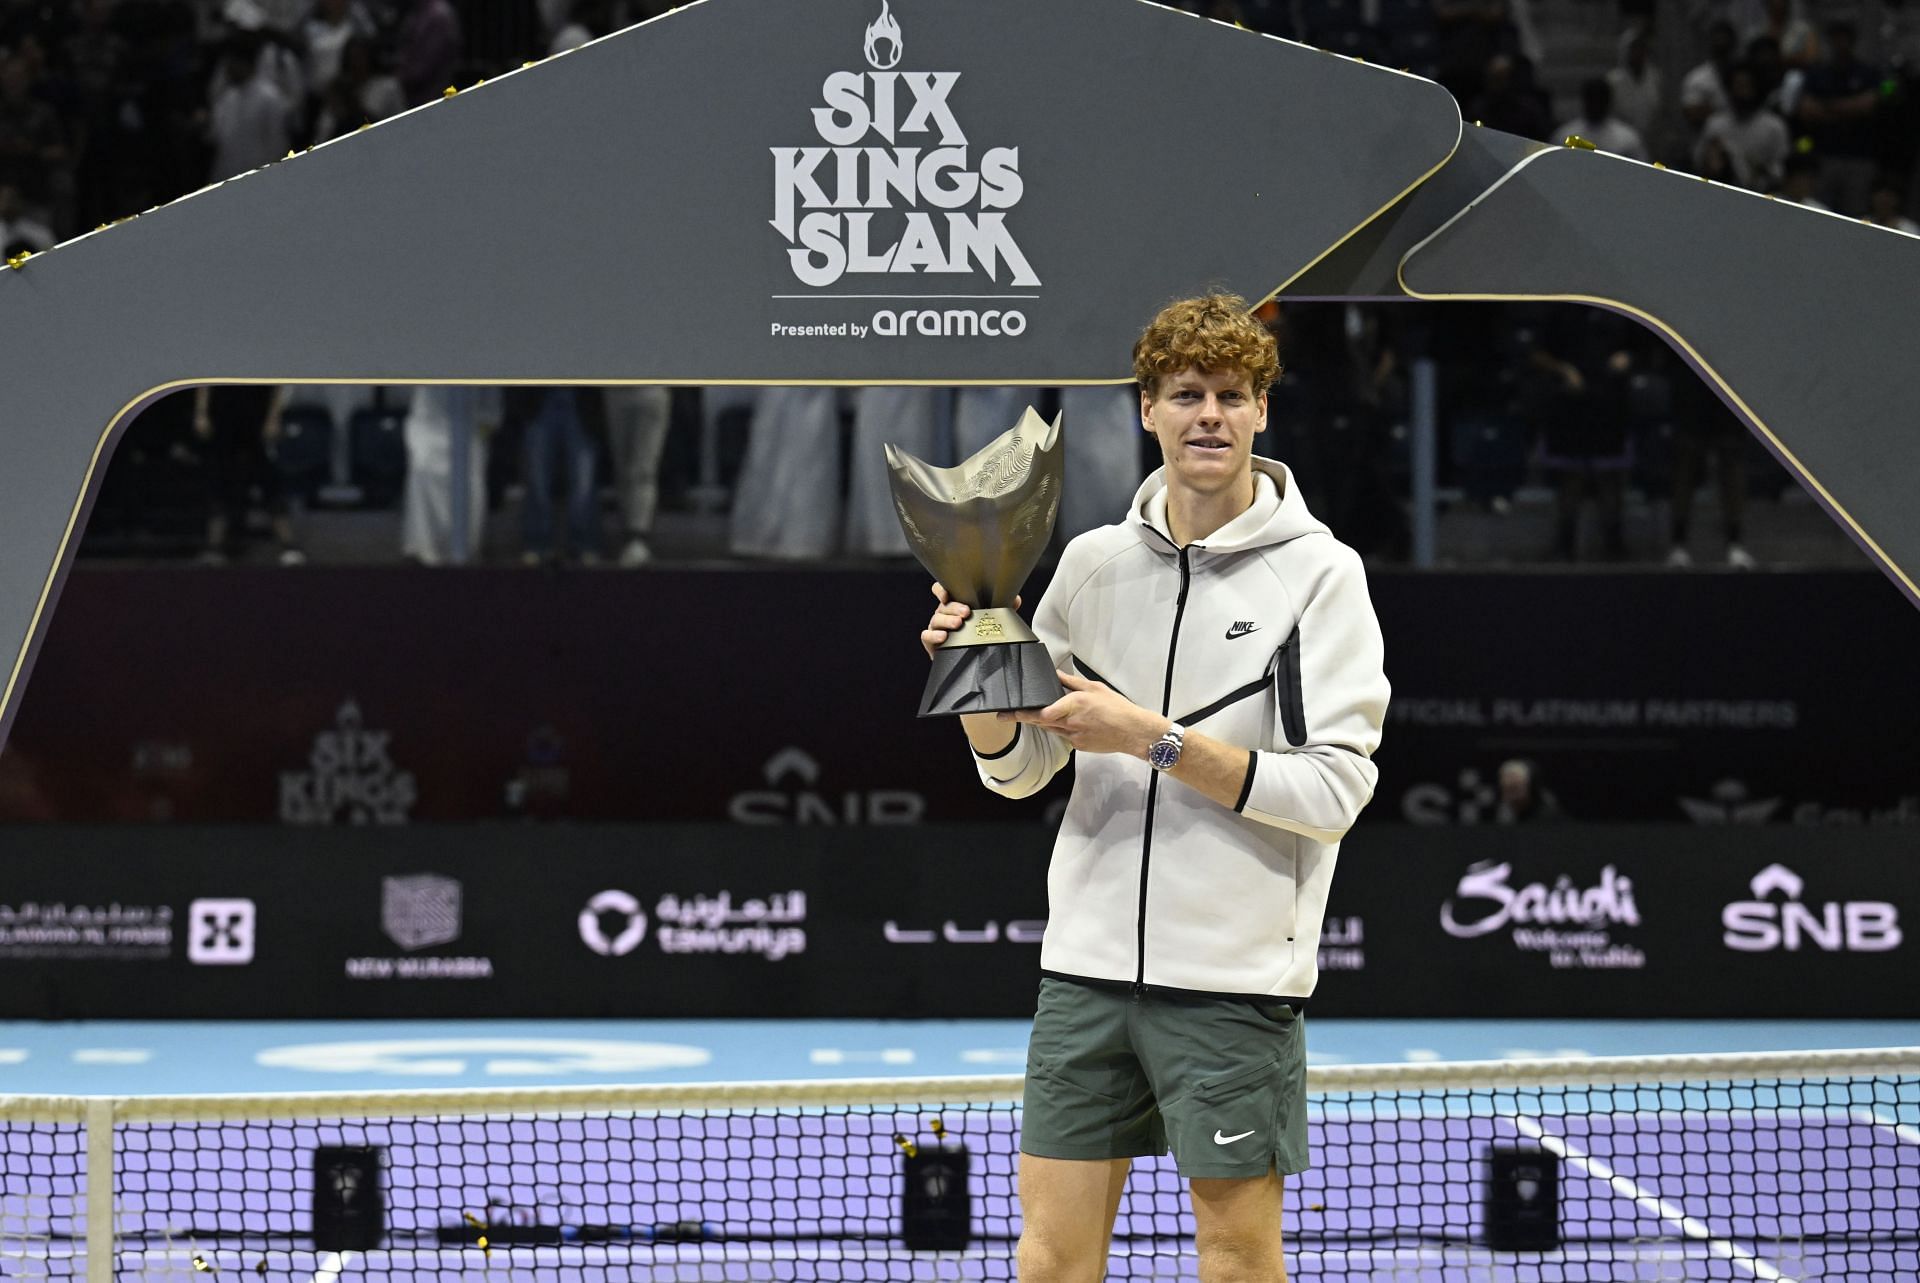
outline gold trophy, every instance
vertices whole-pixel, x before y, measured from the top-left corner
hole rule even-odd
[[[1057,515],[1064,471],[1059,417],[1050,426],[1030,407],[1016,425],[954,468],[935,468],[889,444],[886,449],[896,513],[916,558],[946,589],[950,598],[973,608],[964,623],[937,648],[918,716],[927,717],[1045,707],[1063,694],[1049,651],[1012,607],[1016,594],[1043,554]]]

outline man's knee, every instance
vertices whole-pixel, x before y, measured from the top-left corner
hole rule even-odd
[[[1218,1230],[1200,1234],[1196,1241],[1201,1283],[1285,1283],[1284,1256],[1277,1236],[1252,1236]]]
[[[1105,1268],[1104,1251],[1088,1252],[1083,1244],[1066,1242],[1028,1225],[1021,1236],[1017,1250],[1018,1277],[1021,1283],[1096,1283],[1103,1277]]]

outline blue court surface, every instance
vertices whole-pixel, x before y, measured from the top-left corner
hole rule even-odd
[[[1028,1024],[1020,1020],[912,1021],[509,1021],[169,1022],[0,1022],[0,1094],[133,1095],[623,1083],[657,1083],[1008,1074],[1023,1070]],[[1401,1021],[1309,1018],[1310,1059],[1318,1065],[1786,1050],[1920,1045],[1920,1021]]]

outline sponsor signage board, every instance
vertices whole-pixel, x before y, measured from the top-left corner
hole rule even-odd
[[[144,913],[145,950],[0,954],[0,1017],[957,1017],[1031,1014],[1046,924],[1046,864],[1053,837],[1041,824],[781,828],[720,822],[705,825],[364,828],[0,829],[0,851],[18,890],[0,909],[0,928],[47,922],[127,923]],[[1321,938],[1315,1014],[1392,1016],[1905,1017],[1913,965],[1906,927],[1920,902],[1920,864],[1899,832],[1578,825],[1428,829],[1363,822],[1343,845]]]

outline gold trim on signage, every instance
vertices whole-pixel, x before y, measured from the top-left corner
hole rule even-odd
[[[1464,131],[1464,120],[1460,117],[1456,102],[1456,136],[1446,155],[1434,166],[1343,236],[1329,245],[1319,254],[1253,305],[1256,309],[1275,299],[1290,286],[1332,253],[1348,242],[1445,167],[1457,154]],[[1406,75],[1409,73],[1391,72],[1395,75]]]
[[[1415,255],[1532,162],[1546,155],[1565,154],[1564,149],[1548,149],[1526,156],[1471,203],[1405,252],[1395,270],[1399,286],[1411,298],[1424,301],[1567,302],[1603,307],[1627,313],[1663,335],[1684,352],[1782,458],[1801,483],[1815,493],[1868,550],[1886,572],[1902,584],[1913,599],[1920,603],[1920,585],[1886,552],[1725,379],[1678,331],[1654,314],[1618,299],[1582,294],[1495,294],[1461,293],[1433,294],[1414,291],[1406,282],[1404,270]],[[1674,174],[1675,181],[1698,181],[1688,176]],[[1640,163],[1608,155],[1610,159]]]

